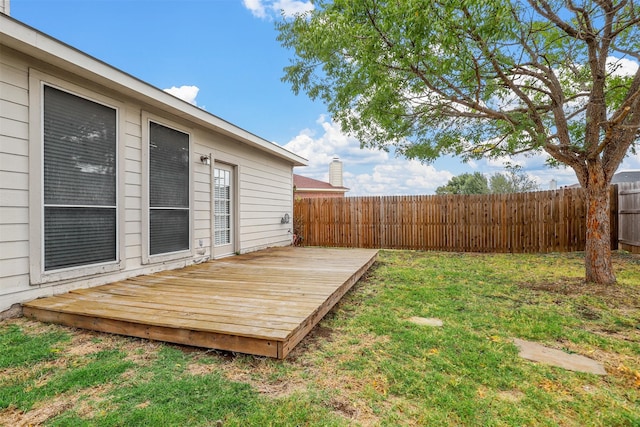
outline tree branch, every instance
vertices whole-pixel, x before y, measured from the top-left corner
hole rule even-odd
[[[580,33],[570,25],[561,19],[551,8],[547,1],[537,0],[528,0],[528,2],[534,9],[538,13],[553,23],[564,32],[572,37],[577,39],[584,40]]]

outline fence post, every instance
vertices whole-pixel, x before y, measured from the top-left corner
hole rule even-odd
[[[618,250],[618,227],[619,229],[618,220],[618,184],[610,185],[610,224],[611,246],[611,250]]]

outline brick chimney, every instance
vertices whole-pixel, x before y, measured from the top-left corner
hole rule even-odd
[[[0,0],[0,13],[3,13],[7,15],[10,15],[10,0]]]
[[[329,182],[332,186],[337,187],[343,187],[343,165],[338,156],[334,156],[332,161],[329,167]]]

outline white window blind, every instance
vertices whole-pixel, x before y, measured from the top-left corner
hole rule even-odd
[[[150,122],[149,161],[149,203],[150,209],[149,216],[150,254],[154,255],[181,251],[190,249],[189,240],[189,135],[156,123]]]
[[[116,185],[117,168],[116,161],[116,110],[106,106],[45,85],[43,126],[44,138],[44,259],[45,271],[112,261],[116,261],[116,214],[117,210],[116,201],[117,194]]]

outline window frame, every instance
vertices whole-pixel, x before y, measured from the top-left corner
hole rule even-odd
[[[125,269],[125,238],[124,233],[125,215],[124,202],[125,174],[122,169],[125,164],[123,145],[124,138],[125,118],[124,104],[109,97],[100,94],[96,91],[85,88],[34,69],[29,69],[29,76],[29,163],[30,171],[29,178],[30,192],[29,197],[30,271],[31,285],[43,284],[119,271]],[[45,246],[44,159],[44,131],[45,85],[53,88],[115,110],[116,122],[115,159],[116,163],[115,202],[115,260],[76,266],[45,270]]]
[[[142,238],[142,264],[148,264],[161,263],[191,258],[194,256],[193,232],[194,228],[194,216],[193,211],[194,201],[193,178],[194,169],[192,164],[193,160],[194,139],[192,129],[146,111],[142,111],[141,119],[142,133]],[[188,209],[188,239],[189,245],[188,249],[158,254],[151,254],[151,229],[150,212],[152,208],[150,204],[150,128],[152,123],[186,134],[189,140],[188,177],[189,188],[188,193],[189,198]]]

